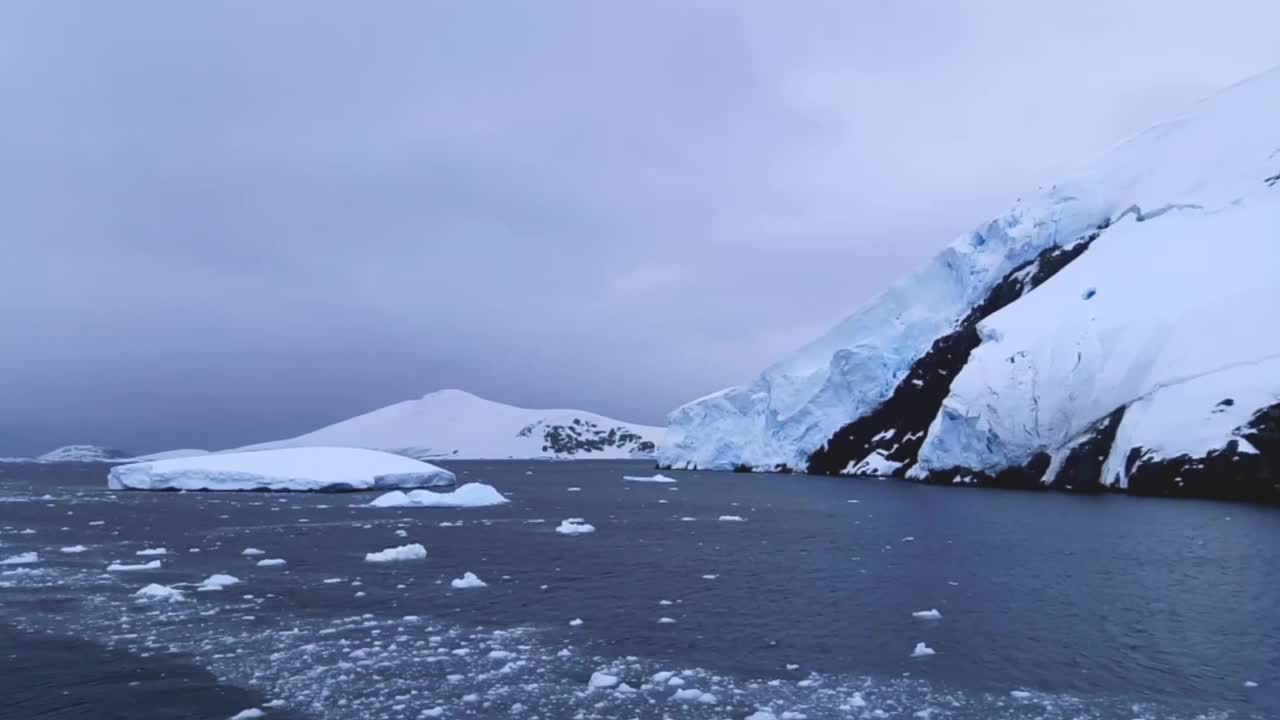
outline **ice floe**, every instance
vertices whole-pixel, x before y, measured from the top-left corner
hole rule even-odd
[[[424,490],[415,490],[410,492],[394,491],[382,495],[370,502],[368,506],[377,508],[400,507],[465,508],[485,507],[504,504],[510,501],[493,487],[483,483],[467,483],[450,492],[435,492]]]
[[[119,572],[142,571],[160,569],[162,565],[162,561],[158,560],[154,560],[143,563],[133,564],[114,562],[108,565],[107,571],[114,572]]]
[[[653,483],[676,483],[677,479],[660,474],[656,474],[652,476],[623,476],[623,480],[630,482]]]
[[[453,589],[469,589],[486,587],[487,583],[483,581],[473,573],[468,571],[460,578],[453,579],[450,584]]]
[[[911,655],[911,657],[925,657],[935,655],[936,651],[923,642],[918,642],[915,646]]]
[[[595,527],[587,523],[581,518],[569,518],[562,521],[555,530],[558,534],[573,535],[591,533],[595,531]]]
[[[942,615],[936,608],[924,611],[917,611],[912,613],[913,618],[925,620],[942,620]]]
[[[376,562],[380,563],[417,560],[421,560],[427,558],[427,551],[424,546],[418,543],[394,547],[375,552],[367,553],[364,558],[366,562]]]
[[[241,582],[237,577],[226,574],[216,573],[211,575],[203,581],[197,586],[197,590],[202,591],[212,591],[221,590]]]

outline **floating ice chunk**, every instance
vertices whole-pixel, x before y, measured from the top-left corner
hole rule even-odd
[[[245,556],[257,556],[265,554],[265,551],[255,548],[245,548],[241,554]]]
[[[913,618],[925,620],[942,620],[942,615],[936,608],[924,611],[917,611],[912,613]]]
[[[732,515],[721,515],[718,519],[722,522],[745,522],[745,518],[740,516]]]
[[[598,671],[595,671],[591,676],[588,684],[590,688],[610,688],[616,686],[619,682],[619,677]]]
[[[197,586],[197,591],[213,591],[220,590],[242,582],[237,578],[227,574],[212,574]]]
[[[715,580],[720,576],[717,574],[705,574],[700,577],[705,580]]]
[[[573,535],[595,532],[595,527],[587,523],[581,518],[570,518],[563,520],[556,529],[557,533],[568,535]]]
[[[515,653],[503,650],[493,650],[488,655],[489,659],[503,660],[508,660],[515,657]]]
[[[925,657],[935,655],[936,651],[929,647],[923,642],[918,642],[915,647],[910,657]]]
[[[60,548],[60,553],[71,554],[76,554],[85,552],[88,548],[82,545],[75,545]]]
[[[1244,682],[1244,687],[1249,688],[1255,688],[1259,687],[1259,683],[1250,680]]]
[[[578,487],[569,487],[565,489],[568,492],[580,492],[582,488]]]
[[[778,717],[770,711],[761,709],[743,719],[746,720],[778,720]]]
[[[184,595],[180,590],[167,586],[153,583],[147,585],[134,593],[134,597],[149,601],[154,600],[177,601],[186,600]]]
[[[482,483],[467,483],[450,492],[435,492],[427,490],[415,490],[410,492],[394,491],[383,494],[369,503],[370,507],[384,508],[391,507],[473,508],[500,505],[510,501],[492,486]]]
[[[719,701],[713,694],[704,692],[697,689],[690,688],[690,689],[677,690],[671,698],[672,701],[685,702],[697,702],[705,704],[715,704]]]
[[[427,552],[424,546],[418,543],[414,543],[401,546],[389,548],[376,552],[365,554],[365,562],[390,562],[416,560],[421,560],[427,558]]]
[[[14,565],[33,564],[39,562],[39,555],[35,552],[25,552],[0,560],[0,565]]]
[[[441,706],[437,706],[437,707],[425,710],[420,713],[420,716],[430,718],[437,718],[443,716],[445,709]]]
[[[163,556],[168,554],[168,550],[165,548],[149,548],[135,552],[135,555],[140,556]]]
[[[257,562],[257,566],[262,567],[271,567],[282,566],[286,564],[286,560],[278,558],[272,559],[264,559]]]
[[[677,622],[676,620],[669,617],[662,617],[657,620],[657,624],[673,624]]]
[[[1016,699],[1026,699],[1031,697],[1032,693],[1022,690],[1014,690],[1010,692],[1010,696]]]
[[[674,478],[658,474],[651,476],[623,476],[623,481],[634,482],[661,483],[674,483],[678,481]]]
[[[674,604],[672,601],[663,599],[665,600],[661,600],[657,603],[661,606],[669,606]]]
[[[111,563],[106,569],[111,572],[143,571],[148,570],[160,569],[162,564],[161,560],[153,560],[145,563],[137,564]]]
[[[482,588],[488,585],[473,573],[468,571],[464,573],[463,577],[453,579],[450,584],[453,589],[463,589]],[[422,556],[425,557],[425,549]]]
[[[568,622],[571,627],[577,627],[583,625],[584,621],[580,618],[576,618]]]
[[[229,720],[252,720],[265,717],[265,713],[261,710],[257,708],[249,708],[238,713],[230,718]]]
[[[674,673],[669,671],[663,671],[656,673],[651,677],[651,681],[655,684],[665,684],[668,680],[674,676]]]

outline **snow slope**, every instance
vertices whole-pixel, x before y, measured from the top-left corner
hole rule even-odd
[[[1183,116],[1142,133],[1076,173],[1073,179],[1021,199],[1008,213],[955,240],[926,267],[863,307],[831,331],[768,369],[754,383],[713,394],[677,409],[658,455],[660,467],[791,469],[822,473],[896,474],[943,483],[962,478],[995,484],[1055,483],[1064,467],[1085,484],[1125,488],[1148,467],[1181,457],[1164,484],[1189,482],[1182,471],[1212,456],[1270,477],[1276,459],[1255,444],[1270,446],[1276,430],[1268,410],[1280,401],[1280,337],[1264,316],[1280,299],[1280,125],[1272,120],[1280,98],[1280,69],[1273,69],[1201,103]]]
[[[415,400],[402,402],[290,439],[247,446],[243,450],[324,445],[373,448],[425,459],[587,458],[608,459],[651,456],[663,429],[632,424],[577,410],[531,410],[493,402],[459,390],[441,390]]]
[[[397,455],[366,449],[314,447],[206,455],[115,466],[108,473],[108,486],[112,489],[163,490],[271,490],[324,491],[431,487],[452,485],[456,480],[454,474],[428,463]]]

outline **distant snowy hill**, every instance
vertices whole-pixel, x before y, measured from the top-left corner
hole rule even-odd
[[[295,438],[247,446],[241,450],[318,446],[346,446],[385,450],[421,459],[589,458],[594,459],[614,459],[652,456],[664,429],[627,423],[579,410],[537,410],[520,408],[486,400],[461,390],[443,390],[361,415]]]
[[[1138,493],[1280,500],[1280,332],[1270,314],[1280,303],[1280,124],[1280,67],[1206,100],[1183,116],[1131,139],[1065,182],[1021,199],[1008,213],[957,239],[926,267],[869,303],[822,337],[771,367],[750,385],[728,389],[676,409],[658,458],[661,467],[808,471],[812,473],[897,475],[933,482],[1096,490],[1108,487]]]
[[[43,463],[70,462],[98,462],[102,463],[119,462],[131,456],[127,453],[113,448],[91,445],[71,445],[61,447],[34,458],[33,461]]]

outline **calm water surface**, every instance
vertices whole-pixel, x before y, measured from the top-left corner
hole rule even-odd
[[[0,466],[0,558],[37,551],[39,563],[0,568],[0,717],[101,718],[227,717],[250,706],[279,718],[742,718],[762,708],[790,718],[1280,718],[1280,510],[1224,503],[926,487],[893,481],[677,472],[675,485],[623,483],[623,474],[652,475],[646,463],[454,462],[461,481],[490,482],[513,500],[503,507],[463,510],[366,508],[370,495],[108,493],[103,466]],[[411,542],[428,547],[426,561],[367,564],[364,553]],[[151,582],[185,589],[183,601],[140,601],[131,594]],[[214,573],[234,574],[242,584],[215,593],[187,587]],[[566,517],[583,517],[597,532],[571,537],[553,532]],[[104,572],[111,561],[137,562],[160,558],[160,570]],[[448,583],[470,570],[489,583],[483,589],[453,590]],[[588,689],[592,672],[611,674],[627,687]],[[940,610],[941,621],[915,619],[912,611]],[[918,641],[937,651],[931,657],[910,657]],[[284,566],[258,567],[261,558],[284,558]],[[166,548],[164,556],[136,556],[146,548]]]

